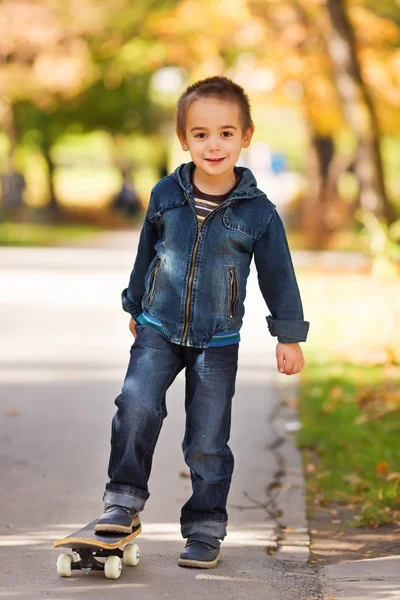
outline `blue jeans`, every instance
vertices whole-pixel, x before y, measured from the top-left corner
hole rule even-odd
[[[180,371],[185,367],[186,385],[185,397],[186,429],[182,445],[185,461],[190,469],[192,485],[192,495],[181,510],[181,531],[184,538],[196,532],[208,533],[222,540],[226,534],[227,514],[226,505],[234,464],[233,456],[228,444],[231,420],[231,405],[235,390],[239,344],[202,349],[178,345],[170,342],[164,333],[150,326],[136,324],[137,336],[131,350],[131,357],[121,394],[114,400],[118,409],[113,418],[112,426],[111,451],[108,474],[109,478],[103,500],[109,504],[114,504],[141,511],[149,497],[148,484],[154,451],[164,418],[167,414],[166,403],[166,392]]]

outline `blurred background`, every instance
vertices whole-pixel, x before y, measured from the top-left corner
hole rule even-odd
[[[190,158],[179,150],[174,131],[174,111],[177,98],[190,82],[221,73],[243,85],[251,97],[256,128],[254,142],[242,162],[253,169],[259,182],[272,199],[284,206],[293,248],[369,250],[389,261],[400,258],[396,245],[400,235],[400,226],[395,224],[400,215],[400,178],[398,157],[400,150],[400,6],[398,0],[216,0],[141,0],[3,0],[0,17],[0,145],[1,207],[0,244],[36,243],[48,244],[101,227],[122,227],[147,205],[150,189],[159,178]]]
[[[254,171],[258,182],[283,215],[303,297],[306,318],[311,321],[309,342],[305,346],[308,367],[301,378],[302,428],[298,442],[304,447],[312,501],[322,507],[335,489],[351,505],[360,507],[359,517],[369,524],[399,520],[400,489],[399,419],[400,343],[400,0],[114,0],[3,0],[0,11],[0,245],[5,246],[94,246],[102,240],[111,247],[140,228],[153,184],[190,156],[181,152],[175,134],[174,114],[177,98],[187,85],[206,76],[227,75],[245,88],[250,97],[256,129],[251,148],[239,160]],[[26,265],[26,255],[3,254],[3,262]],[[340,444],[336,431],[345,424],[352,429],[344,433],[352,448]],[[9,303],[23,295],[22,283],[14,295],[3,290]],[[323,462],[327,456],[333,457],[335,469]],[[339,463],[347,471],[336,474]],[[362,446],[355,451],[357,435]],[[368,453],[368,465],[360,466]]]

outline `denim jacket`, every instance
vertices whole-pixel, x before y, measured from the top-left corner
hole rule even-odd
[[[228,198],[201,222],[197,220],[190,174],[195,165],[192,161],[178,167],[175,172],[159,181],[153,189],[142,229],[136,258],[128,286],[122,293],[123,308],[136,320],[143,312],[162,324],[164,332],[172,343],[190,347],[207,348],[212,337],[219,332],[239,332],[245,311],[244,302],[251,261],[254,254],[260,289],[271,314],[266,317],[270,333],[280,341],[288,343],[306,341],[309,323],[303,320],[302,304],[284,228],[275,206],[257,186],[255,178],[248,168],[234,167],[240,182]]]

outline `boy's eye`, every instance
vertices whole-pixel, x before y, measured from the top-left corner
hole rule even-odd
[[[195,138],[202,139],[206,138],[206,133],[202,132],[195,134]],[[232,137],[233,133],[229,131],[225,131],[221,133],[222,137]]]

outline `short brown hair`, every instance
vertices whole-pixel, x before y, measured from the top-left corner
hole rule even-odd
[[[176,125],[176,129],[179,134],[185,136],[186,132],[186,118],[188,110],[192,103],[199,98],[214,97],[222,100],[234,102],[239,106],[240,114],[240,119],[243,133],[254,126],[251,116],[251,109],[248,96],[242,87],[226,77],[214,76],[199,81],[189,86],[180,97],[177,104]]]

